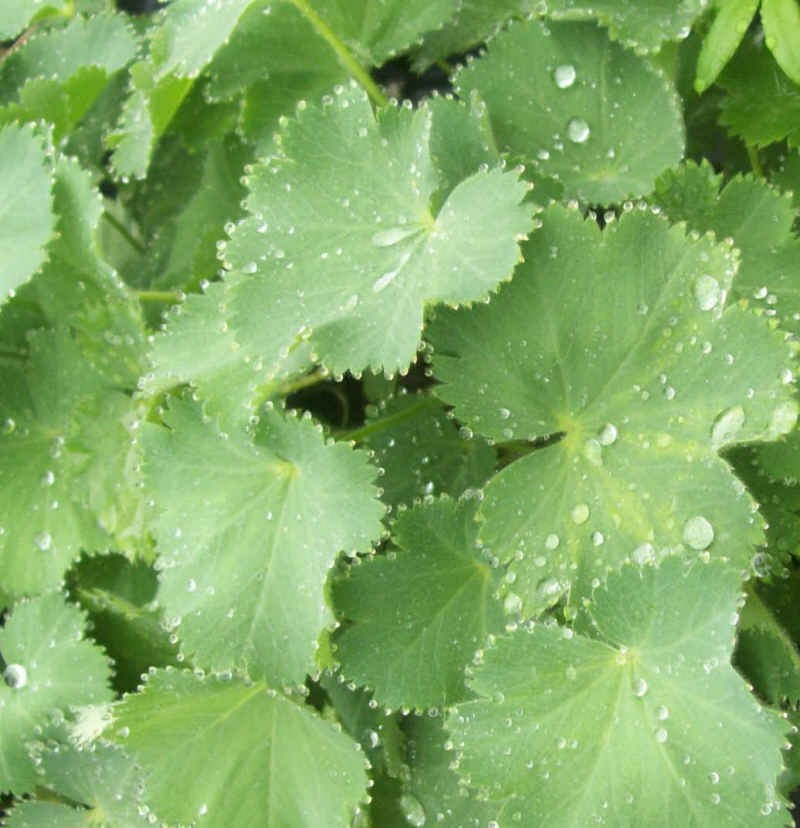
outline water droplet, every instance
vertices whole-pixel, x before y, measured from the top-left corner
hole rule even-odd
[[[400,806],[407,822],[412,825],[418,828],[425,825],[426,819],[426,815],[423,807],[417,798],[407,792],[400,797]]]
[[[598,437],[599,442],[604,446],[609,446],[616,442],[618,435],[618,430],[613,424],[607,423],[601,430]]]
[[[653,563],[655,560],[655,549],[651,543],[644,543],[639,546],[633,551],[632,556],[633,561],[640,566]]]
[[[633,684],[633,692],[636,697],[642,697],[646,694],[648,689],[648,685],[645,679],[641,678],[637,678]]]
[[[394,245],[402,241],[410,236],[420,232],[419,226],[413,225],[406,225],[386,229],[376,232],[372,237],[372,242],[375,246],[382,247],[386,247]]]
[[[588,461],[596,466],[603,466],[602,447],[599,441],[594,439],[589,439],[584,446],[584,454]]]
[[[705,274],[699,278],[695,285],[695,296],[697,300],[699,308],[703,311],[707,311],[713,309],[719,302],[722,295],[722,291],[718,281],[712,276]]]
[[[684,526],[683,537],[684,542],[693,549],[698,550],[703,550],[710,546],[714,539],[714,530],[711,523],[704,516],[696,516],[689,519]]]
[[[599,546],[603,544],[605,539],[603,533],[596,531],[591,534],[591,539],[594,546]]]
[[[781,380],[782,384],[788,384],[792,383],[794,379],[793,374],[791,370],[787,368],[781,372]]]
[[[669,716],[669,709],[665,706],[661,705],[655,709],[656,717],[660,720],[666,720]]]
[[[553,74],[553,77],[557,87],[561,89],[569,88],[574,84],[577,75],[575,67],[570,64],[564,64],[556,67]]]
[[[567,135],[570,140],[575,143],[585,143],[588,139],[590,135],[590,128],[587,122],[580,118],[572,118],[567,125]]]
[[[655,731],[655,738],[656,742],[662,744],[666,742],[668,737],[668,733],[666,729],[660,728]]]
[[[716,772],[711,772],[708,777],[709,781],[713,784],[715,785],[719,783],[720,777],[718,773]]]
[[[745,414],[742,406],[734,406],[725,410],[717,417],[712,426],[711,435],[712,447],[717,448],[728,442],[732,441],[744,424],[745,420]]]
[[[577,671],[575,667],[569,664],[565,671],[566,678],[569,680],[575,680],[577,677]]]
[[[10,435],[14,431],[16,427],[16,421],[12,418],[6,418],[3,424],[2,429],[2,434],[6,435]]]
[[[558,535],[551,533],[546,537],[544,545],[549,550],[555,550],[559,546],[560,542]]]
[[[48,487],[54,485],[55,481],[55,475],[53,471],[47,470],[43,476],[41,482],[42,485]]]
[[[6,683],[10,688],[17,689],[24,687],[27,683],[27,672],[24,666],[17,664],[8,664],[4,671],[3,676]]]
[[[561,585],[557,579],[553,577],[549,577],[540,581],[537,585],[536,591],[537,595],[540,599],[548,602],[556,598],[560,593],[562,589]]]
[[[590,512],[588,505],[584,503],[575,506],[571,512],[571,517],[574,523],[580,525],[584,523],[588,520]]]
[[[499,416],[503,419],[507,419],[510,417],[511,413],[509,409],[505,408],[500,408],[499,411]]]
[[[504,602],[504,612],[509,615],[518,614],[522,608],[522,599],[516,593],[510,592],[506,595]]]
[[[34,538],[34,543],[39,550],[46,551],[52,546],[52,537],[49,532],[45,530],[38,534]]]

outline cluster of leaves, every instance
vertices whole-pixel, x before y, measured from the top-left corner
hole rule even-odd
[[[799,722],[800,450],[794,376],[800,320],[800,242],[795,234],[800,183],[800,16],[795,0],[681,1],[533,0],[176,0],[156,14],[132,18],[107,0],[5,0],[0,11],[0,451],[0,781],[7,825],[386,826],[789,826],[788,797],[800,782],[794,722]],[[397,105],[376,82],[388,62],[413,82],[436,64],[453,93]]]

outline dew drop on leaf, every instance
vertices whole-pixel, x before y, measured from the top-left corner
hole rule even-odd
[[[575,524],[580,525],[584,523],[588,520],[590,512],[588,505],[582,502],[574,507],[571,512],[571,518]]]
[[[27,684],[27,672],[24,666],[17,664],[9,664],[5,669],[3,675],[5,682],[10,688],[19,689],[23,687]]]
[[[716,448],[732,440],[742,427],[745,421],[745,414],[742,406],[733,406],[723,411],[715,420],[712,426],[711,433],[711,438],[712,446]]]
[[[45,530],[34,537],[34,543],[39,550],[46,551],[52,546],[52,537],[48,531]]]
[[[669,716],[669,711],[666,706],[660,705],[662,706],[657,707],[655,712],[656,716],[660,720],[666,720]]]
[[[603,544],[605,539],[603,533],[596,531],[591,534],[591,539],[594,546],[599,546]]]
[[[655,738],[656,742],[662,744],[666,742],[668,737],[668,733],[666,729],[660,728],[655,731]]]
[[[554,71],[553,76],[556,86],[561,89],[565,89],[570,87],[574,84],[577,75],[575,67],[570,64],[564,64],[556,67]]]
[[[774,409],[770,423],[770,431],[776,435],[785,434],[792,430],[797,422],[798,414],[798,407],[796,402],[792,400],[780,404]]]
[[[695,294],[700,310],[705,311],[711,310],[717,305],[720,300],[722,293],[719,283],[715,278],[706,274],[699,278],[695,285]]]
[[[558,535],[551,533],[546,537],[544,546],[549,550],[555,550],[559,546],[560,542]]]
[[[704,516],[696,516],[689,519],[684,526],[683,537],[684,542],[693,549],[698,550],[704,550],[711,544],[714,539],[714,530],[710,522]]]
[[[632,554],[633,561],[638,565],[643,566],[654,562],[655,558],[655,549],[651,543],[644,543],[635,548]]]
[[[585,143],[588,139],[590,135],[590,128],[587,122],[581,118],[573,118],[568,122],[567,129],[567,135],[570,140],[575,143]]]
[[[641,678],[637,678],[633,684],[633,692],[636,697],[642,697],[646,694],[648,689],[648,685],[645,679]]]
[[[400,797],[400,805],[406,820],[409,824],[418,828],[425,825],[426,821],[426,815],[422,805],[417,798],[407,792]]]
[[[509,615],[516,614],[520,612],[522,608],[522,599],[516,593],[510,592],[506,596],[504,602],[504,612]]]
[[[536,592],[540,599],[545,600],[551,600],[557,597],[561,591],[562,587],[557,579],[553,577],[549,577],[540,581],[537,585]]]
[[[607,423],[602,429],[598,435],[598,439],[601,445],[608,446],[616,442],[618,435],[618,430],[613,424]]]

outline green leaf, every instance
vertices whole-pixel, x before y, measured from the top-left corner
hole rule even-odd
[[[14,38],[23,30],[33,17],[43,11],[41,0],[4,0],[0,10],[0,40],[6,40]],[[53,8],[47,5],[43,8]]]
[[[759,5],[759,0],[721,0],[714,21],[704,39],[697,63],[694,86],[697,93],[701,94],[713,83],[733,55],[743,39]]]
[[[312,0],[309,4],[325,22],[353,51],[357,57],[367,64],[379,66],[410,46],[427,32],[442,27],[457,11],[459,4],[454,0]],[[296,3],[301,9],[306,3]]]
[[[719,237],[732,237],[741,255],[740,267],[733,285],[733,295],[747,299],[748,303],[763,310],[767,316],[775,318],[783,329],[800,333],[800,242],[793,236],[792,227],[796,213],[789,194],[782,194],[762,180],[751,176],[736,176],[723,184],[723,175],[715,176],[710,165],[706,163],[699,167],[690,161],[681,166],[665,173],[656,181],[653,199],[673,221],[686,221],[690,228],[703,232],[711,230]]]
[[[147,824],[146,816],[136,807],[142,786],[140,772],[117,746],[103,742],[92,745],[91,750],[80,749],[66,743],[38,752],[38,768],[42,778],[39,782],[46,780],[49,789],[86,807],[76,809],[43,800],[28,801],[17,804],[4,824],[10,828],[37,828],[47,826],[62,826],[66,828],[95,828],[99,825],[143,826]]]
[[[680,40],[688,36],[691,26],[708,6],[706,0],[649,0],[633,3],[622,0],[552,0],[547,5],[547,13],[557,19],[579,20],[595,18],[602,25],[608,27],[610,37],[640,52],[657,52],[667,40]]]
[[[108,702],[112,696],[109,686],[110,662],[98,647],[84,639],[85,619],[81,611],[66,603],[59,593],[49,593],[31,600],[23,599],[16,604],[0,633],[0,651],[5,664],[0,690],[0,774],[4,789],[20,794],[33,789],[40,781],[27,749],[29,743],[39,741],[44,730],[70,706]]]
[[[683,227],[669,228],[664,219],[642,211],[626,214],[601,232],[593,221],[584,221],[578,211],[553,206],[544,213],[544,226],[524,247],[525,263],[490,305],[460,312],[440,311],[426,334],[434,347],[434,374],[445,383],[436,391],[473,430],[497,441],[550,439],[498,473],[485,488],[480,539],[517,577],[512,590],[522,598],[526,614],[536,613],[571,588],[569,601],[577,605],[593,580],[630,557],[640,564],[677,550],[686,554],[729,558],[736,568],[746,568],[763,529],[752,500],[716,452],[728,444],[774,438],[794,427],[798,407],[791,394],[790,346],[762,320],[736,306],[724,307],[737,262],[731,249],[706,237],[685,237]]]
[[[196,819],[209,828],[227,828],[232,825],[302,826],[348,826],[354,808],[366,795],[365,759],[354,742],[339,729],[262,684],[250,684],[211,677],[204,680],[189,673],[168,670],[152,674],[143,692],[128,696],[115,710],[113,729],[107,733],[118,740],[147,773],[147,803],[161,820],[188,823]]]
[[[456,89],[462,97],[477,89],[486,104],[498,148],[531,161],[538,170],[563,182],[566,198],[575,197],[593,202],[608,203],[648,192],[657,173],[681,159],[684,143],[679,103],[672,85],[643,60],[610,41],[598,27],[585,23],[548,23],[532,20],[512,25],[489,43],[488,52],[455,76]]]
[[[375,452],[376,465],[385,470],[380,480],[384,502],[395,507],[400,504],[410,505],[414,499],[435,493],[444,493],[457,497],[467,489],[480,487],[493,472],[496,460],[493,448],[480,437],[472,439],[462,435],[453,420],[446,415],[444,406],[434,397],[419,393],[388,398],[368,414],[366,424],[355,434],[361,442]]]
[[[226,266],[236,268],[224,288],[213,290],[215,302],[196,300],[156,344],[150,391],[170,386],[176,378],[197,382],[239,358],[230,349],[237,348],[272,373],[303,331],[320,362],[335,373],[372,366],[392,371],[405,368],[417,352],[425,302],[463,303],[483,297],[509,275],[519,256],[518,240],[530,229],[533,206],[520,204],[527,186],[515,172],[480,170],[455,185],[438,211],[433,210],[433,201],[441,182],[430,156],[431,112],[390,107],[379,112],[377,123],[364,92],[339,87],[336,96],[325,99],[322,107],[300,108],[296,119],[286,123],[280,142],[283,153],[253,167],[248,175],[250,217],[233,228],[230,241],[222,244]],[[463,147],[464,135],[460,130],[453,138],[452,147]],[[209,345],[209,330],[223,332]]]
[[[717,81],[728,93],[721,101],[720,123],[747,143],[759,148],[787,138],[792,146],[800,146],[800,86],[792,82],[780,68],[763,42],[758,42],[752,38],[746,39]]]
[[[363,456],[342,444],[326,446],[318,428],[309,422],[289,418],[267,410],[254,439],[238,429],[227,435],[204,423],[198,406],[174,399],[164,417],[168,428],[146,425],[142,438],[148,484],[160,510],[153,523],[162,571],[160,598],[170,626],[177,629],[183,651],[198,665],[216,670],[245,669],[253,679],[265,677],[274,684],[299,683],[314,667],[314,651],[320,631],[333,620],[322,593],[327,574],[340,550],[352,554],[369,551],[371,541],[379,536],[383,508],[374,496],[373,471]]]
[[[669,825],[787,825],[788,813],[775,788],[787,726],[774,712],[759,707],[729,663],[735,633],[731,621],[739,596],[739,577],[723,565],[695,563],[688,567],[672,556],[657,568],[628,566],[608,577],[608,588],[595,591],[589,609],[591,638],[564,628],[539,624],[499,640],[476,669],[470,686],[482,698],[462,704],[446,721],[460,755],[459,772],[490,797],[515,796],[514,805],[531,824],[588,825],[601,820],[616,826]]]
[[[392,529],[397,552],[351,568],[347,577],[333,583],[334,606],[346,623],[334,640],[343,675],[373,689],[377,701],[390,707],[440,707],[465,699],[464,670],[475,652],[485,645],[487,636],[504,630],[503,606],[495,599],[499,578],[476,551],[475,504],[467,501],[460,504],[446,498],[401,513]],[[435,663],[435,671],[424,668]]]
[[[800,8],[795,0],[761,0],[761,19],[766,39],[766,44],[783,70],[795,84],[800,84]]]
[[[51,191],[52,179],[44,148],[30,127],[11,125],[0,129],[0,234],[0,302],[4,302],[15,289],[28,280],[45,260],[45,246],[53,234],[55,223],[53,212]]]
[[[0,598],[40,592],[57,586],[70,562],[84,549],[106,549],[110,540],[88,507],[87,494],[76,482],[85,467],[87,459],[80,447],[73,448],[74,422],[71,415],[76,406],[91,395],[102,392],[103,382],[84,360],[74,340],[63,328],[56,331],[32,333],[30,337],[30,360],[24,367],[15,361],[0,365],[0,386],[5,390],[0,402],[0,521],[0,554],[4,575]]]

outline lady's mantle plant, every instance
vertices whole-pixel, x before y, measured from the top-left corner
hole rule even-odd
[[[800,178],[800,13],[794,0],[660,3],[289,0],[176,0],[156,15],[133,18],[104,0],[8,0],[0,14],[0,558],[0,667],[0,782],[7,825],[385,826],[787,826],[800,771],[793,744],[800,691],[798,576],[800,447],[794,386],[796,336],[800,329],[800,245],[795,234]],[[413,79],[446,69],[454,93],[396,105],[377,84],[387,62]]]

